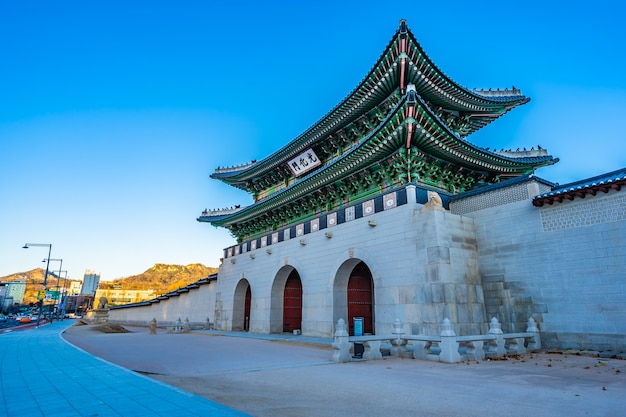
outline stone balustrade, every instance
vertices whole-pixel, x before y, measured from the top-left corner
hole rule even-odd
[[[334,350],[333,358],[334,362],[348,362],[352,360],[350,349],[353,343],[362,343],[364,347],[363,359],[369,360],[382,359],[381,346],[385,343],[392,345],[391,354],[395,356],[404,357],[408,351],[407,345],[410,341],[413,348],[413,358],[453,363],[460,362],[464,360],[482,360],[486,357],[504,357],[507,353],[516,354],[522,354],[528,351],[535,351],[541,349],[540,333],[535,321],[531,316],[528,321],[527,331],[522,333],[503,333],[499,321],[494,317],[489,324],[490,328],[489,333],[485,335],[471,335],[457,336],[449,319],[443,319],[441,333],[437,336],[405,334],[402,329],[402,324],[398,318],[394,321],[392,334],[382,335],[348,336],[347,325],[343,319],[338,320],[332,346]]]
[[[196,322],[190,322],[187,317],[184,322],[179,317],[175,323],[171,324],[164,324],[168,334],[187,333],[193,330],[209,330],[213,328],[213,322],[212,324],[207,316],[206,323]]]

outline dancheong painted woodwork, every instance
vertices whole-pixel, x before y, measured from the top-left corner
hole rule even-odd
[[[467,89],[454,82],[431,61],[403,20],[400,26],[376,63],[363,80],[347,97],[316,123],[281,149],[264,159],[239,166],[218,169],[210,176],[249,193],[255,202],[248,206],[222,210],[205,210],[197,220],[228,228],[240,243],[335,209],[367,200],[410,183],[448,196],[457,195],[486,183],[494,183],[534,172],[537,168],[558,162],[542,148],[519,151],[495,151],[473,145],[465,138],[516,107],[530,101],[516,88],[485,90]]]

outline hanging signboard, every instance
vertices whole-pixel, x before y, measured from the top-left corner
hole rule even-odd
[[[310,148],[306,150],[306,151],[292,159],[288,163],[289,168],[293,174],[297,177],[302,175],[321,165],[321,162],[313,150]]]

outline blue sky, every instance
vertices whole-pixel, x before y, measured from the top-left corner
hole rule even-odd
[[[52,258],[61,258],[70,278],[82,278],[85,269],[99,271],[104,281],[136,274],[158,263],[219,265],[222,249],[235,242],[226,231],[195,221],[203,209],[251,204],[250,196],[209,178],[215,168],[265,158],[321,118],[363,79],[387,44],[403,18],[434,62],[455,81],[468,88],[519,88],[532,100],[467,139],[480,146],[505,149],[540,145],[562,160],[556,166],[538,170],[538,176],[562,184],[626,167],[626,109],[626,32],[623,28],[624,7],[621,2],[418,2],[392,3],[377,1],[342,2],[96,1],[25,1],[0,3],[0,276],[40,267],[47,253],[44,248],[20,249],[24,243],[52,243]]]

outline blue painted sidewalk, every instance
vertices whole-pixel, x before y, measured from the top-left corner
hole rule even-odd
[[[27,330],[15,331],[0,334],[0,416],[59,417],[87,416],[92,417],[129,416],[137,417],[158,416],[176,417],[181,416],[246,416],[244,414],[182,390],[158,382],[95,357],[67,343],[60,335],[67,328],[72,325],[73,321],[62,321]]]

